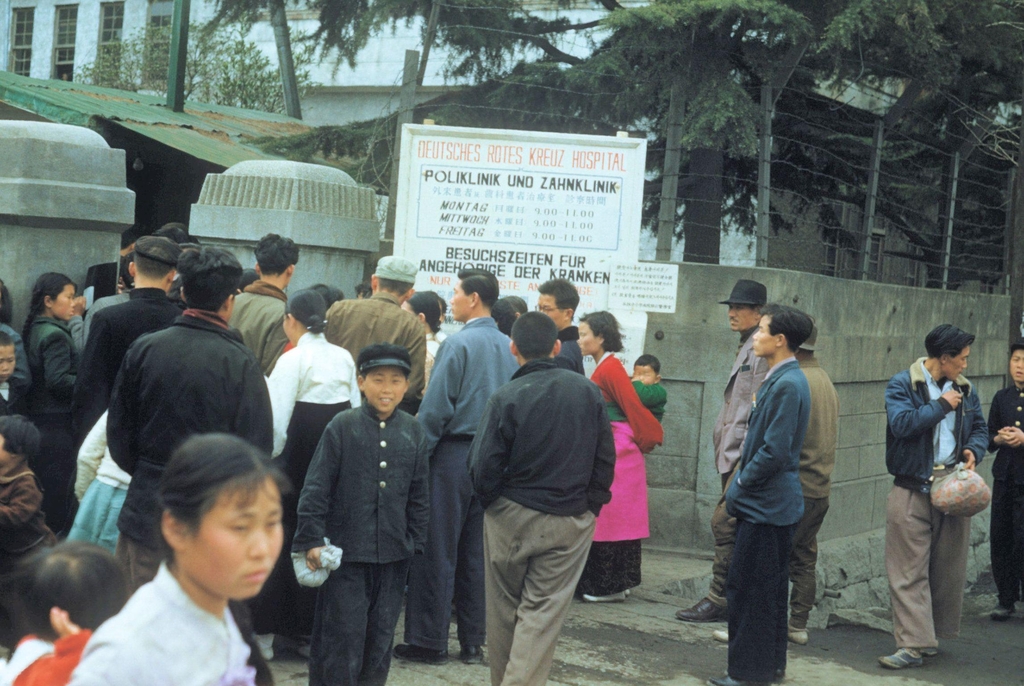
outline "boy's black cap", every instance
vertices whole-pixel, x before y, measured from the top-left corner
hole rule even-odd
[[[400,369],[407,377],[411,371],[411,356],[406,348],[394,344],[383,343],[367,346],[358,353],[357,366],[359,375],[365,376],[367,372],[373,369],[383,367],[395,367]]]
[[[1017,350],[1024,350],[1024,338],[1019,338],[1011,344],[1009,354],[1011,355]]]
[[[728,299],[719,302],[720,304],[735,305],[764,306],[767,302],[767,291],[765,286],[757,281],[742,279],[736,282]]]

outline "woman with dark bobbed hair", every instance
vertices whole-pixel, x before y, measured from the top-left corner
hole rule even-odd
[[[321,294],[311,288],[293,293],[288,300],[283,328],[288,339],[294,348],[282,354],[268,380],[273,414],[275,460],[295,487],[294,492],[282,498],[284,537],[284,547],[273,573],[252,605],[255,629],[265,656],[271,655],[274,634],[292,640],[292,647],[301,646],[295,642],[311,633],[317,590],[301,587],[296,581],[290,558],[291,542],[297,522],[298,499],[310,462],[327,424],[341,411],[361,405],[355,365],[351,356],[345,349],[327,342],[324,333],[327,305]]]
[[[598,365],[590,378],[602,390],[617,449],[611,502],[604,506],[597,518],[593,542],[576,592],[589,602],[617,602],[625,600],[627,591],[641,583],[641,540],[649,536],[649,527],[645,459],[643,455],[664,441],[661,424],[641,402],[623,365],[614,354],[624,349],[618,322],[611,313],[600,311],[587,314],[580,319],[579,342],[582,354],[591,356]]]
[[[435,357],[440,346],[440,342],[437,336],[440,330],[441,322],[441,312],[438,295],[432,291],[425,291],[416,293],[402,304],[402,308],[416,315],[424,329],[426,340],[426,352],[424,389],[426,388]]]
[[[75,312],[74,300],[76,284],[64,274],[43,273],[34,284],[28,313],[23,330],[23,338],[26,348],[32,380],[24,405],[25,413],[41,432],[41,444],[37,461],[30,466],[40,478],[44,491],[43,506],[48,526],[56,533],[61,533],[70,522],[67,517],[69,500],[76,459],[72,421],[72,404],[79,355],[68,323]]]

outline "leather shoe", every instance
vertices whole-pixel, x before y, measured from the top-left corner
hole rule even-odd
[[[703,623],[726,620],[728,616],[727,607],[720,607],[716,605],[707,598],[704,598],[692,607],[688,609],[678,611],[675,616],[679,620],[686,622],[699,623]]]
[[[445,664],[448,660],[448,650],[434,650],[410,644],[397,644],[393,650],[393,654],[400,659],[413,662],[436,665]]]
[[[463,663],[470,664],[481,664],[483,659],[483,654],[480,646],[476,645],[462,645],[460,653],[460,659]]]
[[[723,676],[725,677],[714,678],[707,682],[713,686],[757,686],[768,683],[770,682],[736,680],[730,676]]]

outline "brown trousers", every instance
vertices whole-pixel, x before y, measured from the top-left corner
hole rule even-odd
[[[816,499],[804,498],[804,513],[795,530],[788,568],[791,584],[789,626],[796,629],[806,629],[809,614],[814,605],[816,593],[817,536],[829,507],[829,498],[825,497]]]
[[[944,515],[931,506],[930,495],[894,486],[888,495],[885,552],[885,559],[892,603],[895,639],[898,648],[929,648],[938,646],[937,637],[954,638],[959,634],[970,534],[970,518]]]
[[[726,513],[725,494],[737,471],[735,469],[727,474],[722,474],[723,488],[721,496],[712,515],[711,525],[715,546],[715,554],[712,569],[712,578],[707,598],[718,607],[726,607],[725,586],[736,538],[737,520]]]
[[[119,536],[115,551],[115,557],[121,565],[128,577],[129,587],[132,593],[146,583],[154,579],[164,558],[163,552],[158,549],[150,548],[122,534]]]
[[[483,526],[486,600],[486,625],[492,686],[531,686],[545,683],[550,671],[557,641],[590,548],[595,524],[594,514],[588,512],[579,516],[559,516],[538,512],[505,498],[499,498],[485,510]]]

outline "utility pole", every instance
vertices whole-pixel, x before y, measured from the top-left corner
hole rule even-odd
[[[948,289],[952,247],[952,239],[956,206],[956,198],[958,187],[958,180],[961,162],[961,156],[958,150],[952,157],[950,169],[950,177],[945,222],[945,231],[943,249],[942,290]]]
[[[190,0],[175,0],[172,23],[172,29],[167,89],[167,107],[176,112],[184,112],[184,87],[190,8]]]
[[[1021,322],[1024,309],[1024,243],[1024,192],[1024,121],[1022,117],[1017,159],[1017,169],[1012,204],[1013,217],[1012,232],[1007,241],[1008,245],[1007,271],[1009,276],[1010,316],[1008,342],[1021,337]],[[1022,104],[1024,104],[1024,82],[1022,82]]]
[[[284,0],[270,0],[270,18],[274,31],[279,63],[279,69],[282,81],[284,105],[288,116],[298,119],[302,118],[294,63]]]
[[[434,0],[432,4],[424,37],[424,42],[422,56],[420,60],[416,80],[416,86],[422,86],[424,79],[430,52],[436,36],[436,32],[441,4],[441,0]]]
[[[416,86],[416,81],[419,65],[420,52],[413,50],[406,50],[403,77],[403,83],[400,93],[400,105],[397,114],[396,130],[394,144],[392,149],[388,206],[385,230],[385,240],[394,240],[397,204],[400,158],[402,141],[402,128],[404,124],[411,123],[415,104]]]
[[[762,122],[759,151],[757,217],[756,267],[768,267],[768,245],[770,230],[771,153],[772,145],[772,121],[775,101],[773,97],[771,85],[766,83],[761,88]]]
[[[864,210],[862,246],[860,255],[861,261],[859,276],[860,280],[867,280],[870,262],[870,253],[878,191],[881,159],[886,131],[894,127],[903,115],[912,105],[923,90],[923,82],[912,81],[905,86],[903,92],[885,115],[876,122],[869,165],[868,186]]]
[[[685,111],[682,78],[677,76],[673,81],[670,92],[670,101],[666,129],[666,148],[664,161],[661,199],[659,213],[656,252],[656,261],[670,262],[676,222],[683,117]]]

